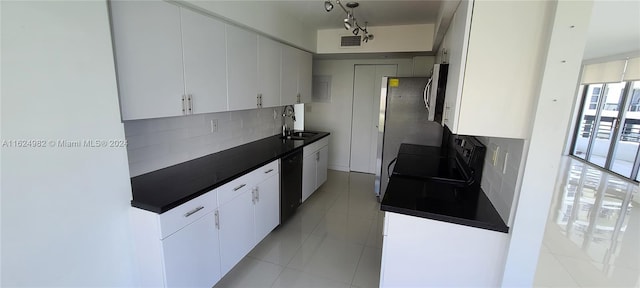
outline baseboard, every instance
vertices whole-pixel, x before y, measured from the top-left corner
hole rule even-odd
[[[327,169],[334,170],[345,172],[350,172],[349,167],[347,166],[333,165],[329,165]]]

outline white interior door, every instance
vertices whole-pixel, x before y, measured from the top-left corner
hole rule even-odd
[[[382,77],[387,76],[396,76],[397,70],[397,65],[355,65],[353,109],[352,118],[352,131],[350,161],[350,170],[353,171],[367,173],[375,173],[375,163],[377,147],[377,127],[380,102],[380,93],[382,85]]]

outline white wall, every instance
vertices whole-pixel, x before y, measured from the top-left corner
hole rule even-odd
[[[100,286],[133,286],[133,264],[128,212],[131,197],[125,148],[71,147],[18,148],[2,146],[1,198],[2,246],[2,287],[21,286],[79,287]],[[1,89],[2,101],[1,125],[3,141],[41,139],[50,147],[50,140],[73,140],[94,139],[111,140],[124,139],[124,130],[120,118],[106,1],[76,2],[63,2],[1,1],[2,67]]]
[[[383,52],[412,52],[433,51],[433,42],[434,24],[417,24],[415,25],[376,26],[368,27],[368,31],[374,35],[374,39],[358,47],[340,48],[341,36],[353,36],[353,34],[345,29],[321,29],[317,31],[317,53],[360,53]]]
[[[418,77],[430,77],[432,72],[433,66],[435,61],[435,57],[433,56],[415,56],[417,57],[413,57],[413,76]]]
[[[506,287],[532,286],[549,209],[560,162],[563,146],[567,133],[571,107],[574,100],[590,16],[593,2],[560,0],[552,5],[554,10],[549,21],[550,38],[539,90],[539,96],[533,116],[530,140],[525,142],[526,162],[515,216],[511,230],[511,238],[502,285]]]
[[[288,14],[281,9],[272,1],[224,1],[178,0],[177,2],[193,7],[219,17],[236,24],[247,27],[258,32],[268,35],[286,43],[311,52],[316,52],[316,30],[308,27],[302,22]],[[321,5],[317,7],[321,10]]]
[[[315,60],[313,64],[313,76],[331,76],[331,103],[311,103],[305,104],[305,129],[314,130],[326,131],[331,133],[328,164],[330,169],[345,171],[349,171],[349,166],[350,153],[353,92],[354,66],[357,64],[394,64],[398,65],[398,77],[412,76],[413,61],[410,57],[406,59],[381,59],[339,60]]]
[[[124,123],[126,138],[128,142],[128,156],[130,173],[132,177],[207,155],[277,134],[281,132],[282,118],[282,107],[192,115],[186,116],[127,121]],[[217,121],[217,132],[211,132],[211,120]]]

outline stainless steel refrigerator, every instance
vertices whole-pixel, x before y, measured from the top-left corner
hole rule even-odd
[[[442,137],[442,125],[430,120],[427,105],[427,84],[430,78],[416,77],[383,77],[382,81],[387,85],[382,85],[378,129],[378,140],[376,165],[375,194],[382,199],[388,183],[389,174],[394,169],[388,165],[396,158],[401,143],[406,143],[433,146],[440,146]]]

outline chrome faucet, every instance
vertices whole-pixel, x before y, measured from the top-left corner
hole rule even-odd
[[[287,105],[283,107],[282,122],[282,136],[286,136],[290,135],[294,125],[295,124],[292,123],[296,121],[295,114],[295,110],[293,105]],[[287,125],[287,118],[289,118],[292,120],[290,126]]]

